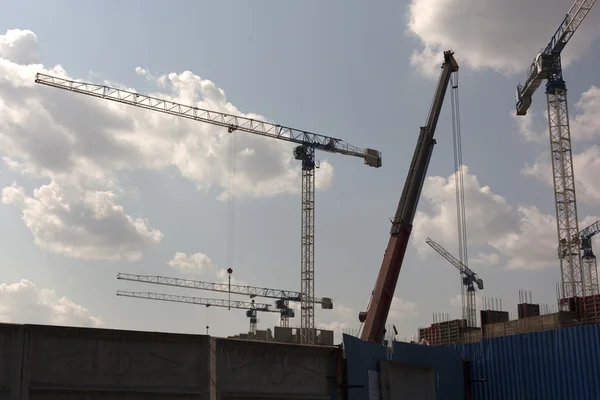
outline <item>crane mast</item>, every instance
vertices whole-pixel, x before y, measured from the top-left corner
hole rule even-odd
[[[217,283],[163,276],[153,275],[144,275],[121,273],[117,273],[117,279],[143,283],[175,287],[189,288],[193,289],[242,295],[246,295],[252,298],[256,297],[271,298],[277,299],[276,306],[280,313],[280,323],[282,327],[289,327],[289,318],[293,318],[295,314],[293,309],[289,308],[289,302],[300,302],[302,298],[302,294],[300,292],[285,290],[265,288],[243,285],[233,285],[226,283]],[[306,301],[315,304],[320,304],[322,309],[333,309],[333,303],[331,298],[323,297],[325,298],[318,298],[306,299]]]
[[[426,125],[421,127],[415,150],[395,216],[392,222],[390,237],[367,311],[359,313],[359,320],[364,323],[361,339],[381,343],[384,336],[385,326],[412,228],[413,221],[435,142],[434,135],[446,92],[452,73],[458,71],[458,65],[451,51],[445,51],[442,70],[428,116]]]
[[[301,302],[301,318],[300,341],[305,344],[313,344],[315,339],[314,303],[304,300],[314,298],[314,248],[315,226],[315,183],[314,178],[315,170],[318,166],[315,160],[315,150],[363,158],[365,165],[378,168],[382,165],[381,152],[371,149],[363,149],[353,146],[339,139],[271,123],[204,109],[108,86],[66,79],[37,72],[35,79],[36,83],[73,92],[192,120],[227,128],[229,133],[240,131],[299,144],[294,150],[294,157],[301,162],[302,175],[301,200],[301,293],[303,294]]]
[[[220,307],[242,309],[247,310],[246,315],[250,321],[250,332],[256,335],[257,312],[280,312],[278,310],[271,309],[269,304],[255,303],[253,299],[251,302],[236,301],[221,299],[203,298],[148,292],[135,292],[118,290],[116,295],[119,296],[155,300],[191,304]]]
[[[575,180],[573,170],[571,140],[567,101],[567,90],[562,71],[561,53],[597,0],[576,0],[548,44],[536,57],[528,69],[525,83],[517,85],[516,106],[516,114],[522,116],[526,114],[532,102],[532,96],[543,80],[547,80],[546,87],[546,95],[554,191],[558,241],[558,254],[561,270],[562,299],[589,295],[592,291],[592,285],[582,268],[582,264],[576,200]]]
[[[466,305],[463,309],[463,319],[466,320],[469,327],[477,327],[475,285],[477,285],[478,290],[483,290],[483,280],[477,276],[478,275],[462,262],[456,258],[440,245],[428,237],[425,242],[439,254],[457,268],[463,277],[463,284],[466,288]]]
[[[585,275],[585,281],[589,282],[590,290],[588,294],[592,296],[600,294],[599,289],[599,285],[597,273],[597,263],[595,254],[593,252],[592,243],[592,239],[596,234],[600,233],[600,221],[596,221],[596,222],[583,229],[580,233],[582,254],[582,262],[583,272]]]

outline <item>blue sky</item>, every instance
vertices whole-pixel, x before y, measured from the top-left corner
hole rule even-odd
[[[100,325],[104,327],[203,333],[208,319],[213,334],[228,335],[248,329],[244,312],[190,306],[115,297],[116,289],[167,291],[116,281],[117,272],[157,274],[216,281],[227,267],[228,203],[218,198],[229,185],[228,137],[221,129],[136,110],[33,84],[35,72],[46,72],[99,83],[117,84],[187,103],[199,101],[206,108],[238,114],[253,114],[277,123],[341,138],[356,146],[382,150],[383,168],[366,168],[360,159],[322,153],[316,204],[316,295],[334,298],[334,311],[317,311],[317,323],[334,329],[359,327],[356,316],[368,301],[388,239],[389,219],[393,216],[418,134],[431,102],[443,49],[452,48],[459,64],[463,159],[468,168],[465,183],[471,266],[487,283],[483,296],[503,298],[504,308],[514,312],[519,288],[531,290],[535,301],[555,303],[555,284],[559,279],[552,188],[548,183],[549,166],[543,90],[535,96],[532,116],[514,119],[514,90],[537,51],[547,43],[570,4],[560,1],[494,1],[473,5],[465,0],[414,0],[409,2],[307,1],[298,3],[257,1],[181,2],[136,1],[91,3],[18,1],[6,4],[0,20],[0,137],[2,202],[0,206],[2,253],[0,318],[5,321]],[[234,279],[251,285],[299,290],[300,206],[298,164],[291,158],[291,144],[239,134],[236,177]],[[428,235],[456,255],[452,144],[449,97],[435,135],[438,139],[389,322],[405,337],[431,322],[432,312],[461,313],[452,300],[460,291],[458,273],[423,242]],[[598,219],[600,196],[597,177],[600,92],[597,76],[599,43],[598,10],[592,10],[564,53],[565,76],[569,89],[580,222],[591,223]],[[275,315],[262,315],[259,328],[279,323]],[[207,255],[184,258],[169,265],[177,253]],[[219,297],[210,293],[191,293],[198,296]]]

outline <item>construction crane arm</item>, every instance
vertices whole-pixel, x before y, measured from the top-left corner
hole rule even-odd
[[[478,277],[476,273],[472,271],[469,267],[456,258],[440,245],[428,237],[425,242],[430,246],[439,254],[443,257],[459,270],[462,274],[469,278],[473,279],[473,282],[477,283],[479,289],[483,291],[483,281]]]
[[[270,305],[266,304],[231,300],[222,299],[202,298],[187,296],[173,295],[149,292],[135,292],[118,290],[116,295],[121,296],[154,300],[168,301],[173,302],[211,306],[241,309],[248,310],[255,310],[263,312],[274,312],[279,313],[279,310],[270,308]]]
[[[122,273],[118,273],[116,279],[152,284],[176,287],[182,287],[210,291],[246,295],[253,297],[257,297],[283,299],[291,301],[301,301],[301,293],[293,291],[257,287],[242,285],[230,285],[226,283],[217,283],[171,277],[152,275],[143,275]],[[331,309],[333,305],[331,298],[315,298],[307,300],[310,302],[320,304],[327,309]]]
[[[562,51],[589,12],[596,0],[576,0],[546,47],[539,53],[531,64],[527,72],[527,76],[523,85],[519,84],[517,87],[516,103],[517,115],[526,115],[531,104],[533,95],[544,79],[547,79],[552,70],[555,66],[555,59],[559,57]]]
[[[319,150],[363,158],[365,164],[375,167],[380,167],[382,163],[380,151],[370,149],[362,149],[351,145],[340,139],[309,132],[271,123],[204,109],[129,91],[108,86],[65,79],[59,77],[37,73],[35,79],[37,83],[86,95],[163,113],[227,128],[231,132],[238,130],[250,133],[282,140],[299,144]]]
[[[584,229],[580,231],[581,247],[585,256],[593,255],[592,246],[592,239],[596,234],[600,233],[600,221],[596,221],[596,222],[590,225]]]
[[[600,221],[596,221],[596,222],[592,224],[580,231],[580,235],[582,238],[587,237],[585,238],[590,238],[594,236],[599,233],[600,233]]]
[[[368,310],[359,314],[359,320],[364,323],[361,339],[380,343],[383,339],[386,322],[412,228],[412,224],[426,175],[435,142],[434,135],[448,84],[452,73],[458,71],[458,65],[451,51],[445,51],[442,70],[427,119],[427,125],[421,128],[417,143],[391,229],[389,241],[379,273]]]

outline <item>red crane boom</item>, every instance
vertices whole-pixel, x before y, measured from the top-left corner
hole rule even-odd
[[[392,225],[389,241],[370,302],[368,310],[359,314],[359,320],[364,323],[361,339],[381,343],[385,332],[385,326],[412,228],[412,224],[432,153],[435,142],[434,135],[446,92],[452,73],[458,71],[458,65],[451,51],[445,51],[442,69],[433,101],[429,113],[426,126],[421,127],[416,147]]]

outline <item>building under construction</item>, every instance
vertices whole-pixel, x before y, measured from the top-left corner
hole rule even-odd
[[[469,327],[465,319],[446,320],[434,323],[428,327],[419,329],[419,340],[433,346],[444,346],[461,343],[475,342],[484,338],[504,336],[565,328],[580,325],[600,324],[600,294],[583,298],[573,298],[568,301],[568,310],[560,310],[556,312],[544,314],[540,314],[540,304],[529,302],[520,302],[517,306],[517,319],[510,320],[508,311],[488,309],[479,311],[481,327]]]
[[[301,344],[300,328],[284,327],[275,326],[273,331],[269,328],[265,330],[258,330],[255,332],[241,333],[233,336],[229,336],[229,338],[263,341],[271,342],[297,344]],[[316,329],[314,336],[316,345],[330,346],[334,346],[334,332],[330,330]]]

